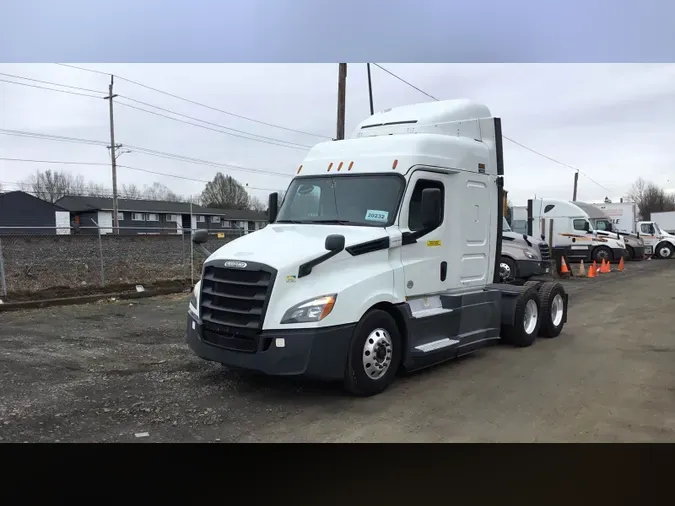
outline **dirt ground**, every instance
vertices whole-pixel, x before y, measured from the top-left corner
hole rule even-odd
[[[194,357],[183,340],[188,296],[184,294],[126,302],[107,302],[0,314],[0,441],[9,442],[308,442],[675,441],[675,345],[672,334],[675,278],[675,260],[629,263],[625,273],[613,273],[596,280],[573,280],[565,283],[570,293],[569,322],[556,340],[539,340],[532,348],[518,349],[500,345],[398,380],[385,394],[365,399],[348,397],[339,386],[274,378],[243,376]]]

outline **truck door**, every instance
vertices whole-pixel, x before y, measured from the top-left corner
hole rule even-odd
[[[643,239],[645,246],[645,253],[649,255],[653,254],[659,238],[656,237],[656,230],[651,222],[639,222],[638,225],[638,231],[640,234],[640,238]]]
[[[448,193],[445,187],[445,183],[450,176],[421,170],[417,170],[411,176],[403,202],[399,224],[401,229],[404,233],[404,241],[401,250],[401,256],[404,272],[405,294],[409,297],[441,292],[447,288],[449,277],[449,269],[454,268],[451,264],[448,254],[450,245],[446,235],[446,230],[449,221],[446,215],[448,207]],[[437,188],[441,190],[443,205],[441,209],[441,224],[434,230],[421,237],[414,243],[405,244],[405,231],[413,232],[422,228],[421,203],[422,191],[427,188]]]

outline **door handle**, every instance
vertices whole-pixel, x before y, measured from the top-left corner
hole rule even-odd
[[[442,261],[440,265],[440,279],[442,282],[446,280],[447,270],[447,263],[446,261]]]

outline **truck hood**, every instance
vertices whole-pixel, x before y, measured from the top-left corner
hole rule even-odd
[[[502,244],[513,244],[517,245],[521,247],[530,248],[525,241],[524,235],[512,231],[510,232],[503,232],[502,235],[503,239],[507,239]],[[541,240],[531,236],[525,236],[530,243],[535,247],[543,240]]]
[[[207,261],[232,259],[262,263],[278,269],[296,266],[326,253],[325,240],[328,235],[335,234],[342,234],[345,238],[345,247],[389,236],[386,229],[378,227],[367,227],[334,225],[288,224],[271,224],[260,230],[247,234],[228,243],[211,254]]]

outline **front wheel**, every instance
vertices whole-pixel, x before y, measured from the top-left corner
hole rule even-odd
[[[394,380],[400,363],[402,351],[401,347],[402,339],[398,328],[392,316],[381,310],[374,310],[367,313],[356,326],[351,342],[344,382],[346,389],[353,394],[361,396],[372,396],[385,390]]]
[[[534,287],[530,287],[517,296],[514,312],[514,320],[512,325],[506,325],[502,326],[502,339],[508,343],[518,347],[524,347],[531,346],[535,341],[541,325],[541,304],[537,289]]]
[[[593,251],[592,258],[594,260],[598,263],[601,263],[603,259],[607,262],[612,262],[614,258],[613,259],[613,254],[611,249],[605,246],[599,246]]]
[[[667,242],[663,242],[658,245],[656,249],[656,253],[658,258],[665,259],[670,258],[673,254],[675,250],[672,244]]]
[[[514,260],[508,257],[501,256],[500,261],[500,278],[503,283],[510,283],[516,280],[518,276],[517,266]]]

